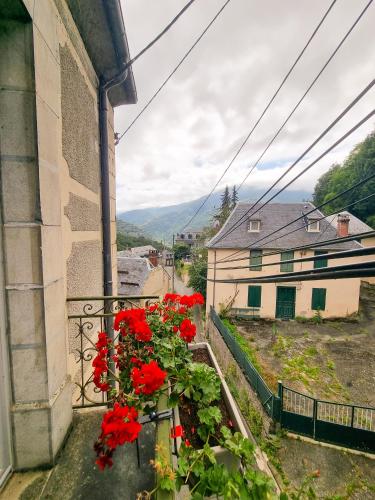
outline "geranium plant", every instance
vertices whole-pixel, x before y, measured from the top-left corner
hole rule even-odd
[[[138,420],[140,415],[155,412],[160,397],[163,392],[168,393],[168,407],[190,403],[196,406],[198,423],[196,428],[184,429],[180,425],[171,430],[171,438],[182,438],[177,466],[174,471],[160,459],[153,462],[159,478],[157,488],[173,491],[180,489],[183,484],[189,485],[194,499],[215,495],[227,498],[270,498],[272,491],[270,480],[262,474],[254,471],[254,452],[252,443],[240,433],[234,432],[230,421],[223,425],[223,416],[218,406],[221,398],[221,382],[215,370],[206,364],[192,362],[192,354],[187,345],[195,339],[196,328],[191,318],[193,305],[202,305],[205,299],[199,294],[184,296],[168,293],[161,302],[139,309],[121,310],[114,319],[115,341],[111,341],[105,332],[100,332],[96,345],[97,355],[93,361],[93,380],[99,391],[108,392],[112,405],[103,418],[100,435],[94,447],[97,455],[96,463],[100,469],[112,466],[114,453],[117,447],[127,442],[132,442],[137,438],[142,427]],[[221,445],[237,458],[242,468],[228,469],[216,462],[211,445]],[[145,495],[150,497],[155,490]]]

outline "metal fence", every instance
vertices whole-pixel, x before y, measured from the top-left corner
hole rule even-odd
[[[294,390],[285,386],[280,381],[277,396],[270,390],[259,373],[250,361],[233,336],[223,323],[213,308],[210,309],[210,317],[248,381],[255,391],[266,412],[276,421],[280,423],[282,427],[295,433],[307,436],[319,441],[323,441],[347,447],[375,453],[375,408],[320,400]]]
[[[143,307],[153,300],[158,300],[159,296],[114,296],[108,297],[95,296],[91,297],[76,297],[67,299],[68,307],[69,349],[74,361],[70,369],[71,375],[76,388],[73,392],[73,408],[81,408],[97,406],[107,406],[107,393],[101,391],[93,384],[93,376],[92,361],[96,355],[96,344],[99,331],[106,331],[110,335],[112,328],[112,320],[119,310],[132,308]]]
[[[273,418],[277,419],[280,410],[279,399],[269,388],[257,370],[248,358],[231,333],[222,322],[215,311],[211,306],[211,319],[223,338],[234,358],[242,370],[246,378],[255,391],[266,412]]]

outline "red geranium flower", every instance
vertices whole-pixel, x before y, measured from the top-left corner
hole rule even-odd
[[[105,348],[107,347],[110,340],[107,336],[105,332],[99,332],[98,337],[98,342],[95,344],[98,350],[99,349]]]
[[[135,389],[136,394],[151,394],[160,388],[164,383],[167,373],[166,371],[161,370],[156,361],[152,361],[147,364],[143,364],[140,369],[135,367],[131,370],[131,375],[133,386]]]
[[[182,322],[179,328],[180,332],[180,337],[187,343],[191,342],[194,338],[196,334],[196,327],[190,320],[186,318]]]
[[[177,425],[177,426],[171,429],[171,438],[173,439],[178,438],[184,436],[184,430],[182,426],[181,425]]]
[[[98,465],[99,469],[103,471],[104,470],[106,466],[111,467],[112,467],[113,463],[113,461],[111,457],[105,454],[100,454],[98,458],[95,463]]]
[[[108,448],[115,449],[118,445],[122,445],[126,442],[132,442],[137,438],[142,426],[138,421],[137,423],[138,413],[134,407],[125,406],[121,406],[117,403],[115,403],[113,410],[110,410],[104,415],[102,423],[102,432],[100,439]]]

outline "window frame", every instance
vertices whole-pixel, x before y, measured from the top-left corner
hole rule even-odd
[[[311,310],[318,311],[325,311],[326,309],[327,292],[327,288],[312,288],[311,301]],[[321,307],[313,307],[316,306],[316,302],[322,302],[325,304]]]
[[[260,285],[249,285],[248,288],[247,307],[260,309],[259,308],[261,307],[262,299],[262,286]],[[256,296],[257,300],[256,304],[251,304],[251,291],[255,292],[256,289]]]
[[[255,267],[250,267],[249,270],[252,271],[262,271],[262,261],[263,251],[260,249],[251,249],[250,252],[250,266],[255,265],[257,266]],[[254,261],[259,258],[259,262]],[[257,255],[251,255],[255,253],[257,253]]]
[[[260,219],[249,219],[248,228],[248,232],[260,232],[261,224],[261,223]],[[257,229],[253,229],[252,227],[252,223],[257,223]]]
[[[280,272],[293,272],[294,270],[294,263],[285,263],[285,265],[282,261],[280,264]],[[294,258],[294,251],[285,251],[280,253],[280,261],[287,260],[293,260]]]
[[[314,260],[314,269],[319,269],[324,267],[328,267],[328,259],[322,259],[320,260]],[[318,250],[314,251],[314,256],[328,254],[328,251],[321,250]]]
[[[320,220],[316,219],[308,219],[307,231],[310,232],[316,233],[320,232]],[[317,224],[317,229],[313,229],[313,224]]]

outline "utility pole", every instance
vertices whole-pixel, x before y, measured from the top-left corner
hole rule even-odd
[[[174,248],[175,240],[175,236],[173,233],[172,244],[172,293],[174,293],[175,289],[175,253]]]

